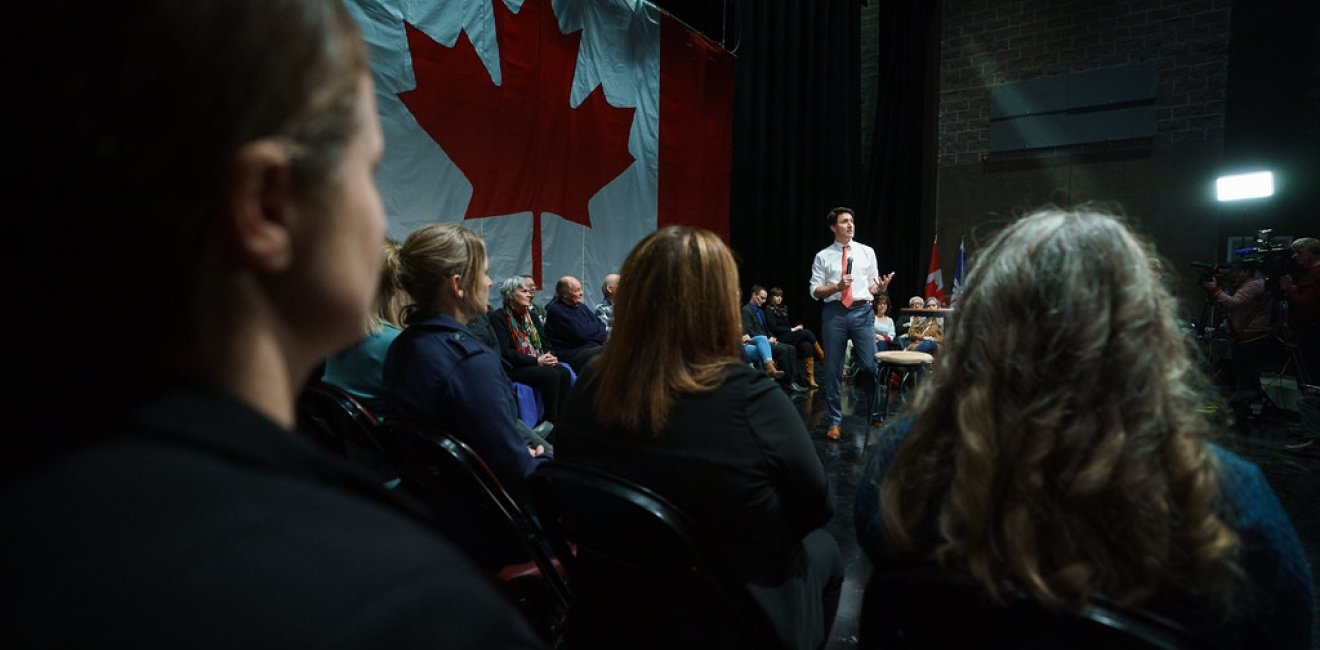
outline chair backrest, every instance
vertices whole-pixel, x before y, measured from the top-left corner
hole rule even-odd
[[[994,603],[970,577],[922,560],[878,568],[865,592],[859,634],[861,648],[925,649],[930,648],[986,648],[1024,650],[1063,648],[1084,650],[1117,648],[1174,650],[1227,647],[1176,622],[1147,611],[1122,608],[1100,597],[1083,608],[1047,608],[1023,594],[1009,595],[1004,603]]]
[[[537,523],[505,489],[485,462],[468,445],[437,426],[395,418],[386,418],[377,426],[377,437],[391,462],[398,471],[405,487],[434,511],[440,527],[456,543],[488,569],[498,569],[516,554],[521,562],[529,556],[560,606],[567,607],[568,589],[557,568],[544,534]]]
[[[596,468],[557,461],[540,466],[528,479],[529,494],[544,527],[554,540],[577,546],[568,569],[573,590],[567,634],[574,647],[597,648],[749,647],[767,648],[779,645],[766,613],[753,601],[745,585],[709,558],[697,527],[674,505],[644,486]]]
[[[395,472],[389,465],[373,433],[377,425],[377,418],[357,399],[339,387],[315,379],[304,388],[297,405],[298,429],[330,450],[363,468],[384,482],[395,478]]]

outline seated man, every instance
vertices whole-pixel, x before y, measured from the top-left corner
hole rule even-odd
[[[583,290],[579,280],[571,276],[564,276],[556,283],[556,298],[546,306],[545,333],[556,356],[580,372],[586,368],[587,364],[601,349],[607,338],[606,329],[590,308],[583,303]]]
[[[768,296],[767,291],[759,285],[752,285],[749,300],[742,308],[742,323],[744,336],[755,340],[759,337],[764,337],[771,347],[774,360],[765,363],[767,374],[775,376],[776,366],[783,367],[785,386],[794,392],[805,392],[807,389],[801,385],[797,356],[794,347],[779,342],[776,337],[772,336],[766,326],[762,307]]]
[[[600,319],[606,330],[607,338],[612,328],[614,305],[614,296],[618,286],[620,277],[618,274],[611,273],[606,276],[601,287],[603,297],[603,301],[596,306],[594,313]]]

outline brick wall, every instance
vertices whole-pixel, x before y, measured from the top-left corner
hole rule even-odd
[[[941,51],[938,161],[941,166],[976,162],[989,146],[989,86],[1097,68],[1151,61],[1157,62],[1159,74],[1156,102],[1157,133],[1155,143],[1222,142],[1228,55],[1230,2],[1226,0],[1135,0],[1100,2],[1045,2],[1022,0],[944,0]]]

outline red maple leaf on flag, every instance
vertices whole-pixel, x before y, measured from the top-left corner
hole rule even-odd
[[[541,212],[550,212],[589,228],[588,199],[634,162],[627,148],[634,109],[610,107],[598,86],[575,109],[569,104],[581,33],[562,34],[549,0],[527,0],[516,16],[499,0],[493,0],[502,84],[496,86],[464,31],[451,48],[442,46],[411,24],[404,23],[416,81],[416,89],[398,94],[402,102],[469,180],[474,189],[464,219],[533,212],[533,273],[540,284]]]

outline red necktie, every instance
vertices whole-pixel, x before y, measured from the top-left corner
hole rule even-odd
[[[853,302],[850,285],[843,287],[841,294],[841,302],[845,308],[850,308]],[[848,248],[846,244],[842,249],[841,262],[841,280],[843,274],[847,274]]]

